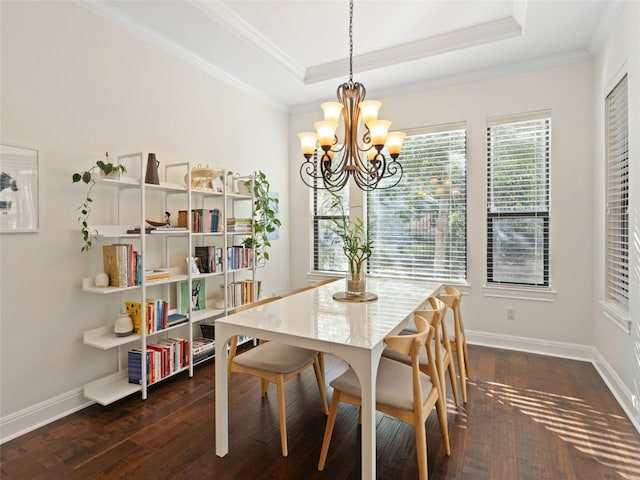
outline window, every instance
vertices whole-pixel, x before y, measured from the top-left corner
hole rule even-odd
[[[314,248],[313,269],[323,271],[336,271],[345,272],[347,269],[347,260],[342,250],[342,245],[338,237],[331,231],[332,219],[335,218],[335,212],[328,211],[327,206],[327,199],[331,199],[331,193],[326,190],[318,188],[314,188],[312,192],[313,198],[313,236]],[[344,211],[348,216],[349,208],[349,190],[348,185],[339,193],[343,200]],[[322,183],[322,180],[314,179],[315,186]],[[319,160],[317,151],[314,159],[314,163]]]
[[[487,129],[487,236],[487,282],[497,284],[512,284],[532,286],[549,286],[549,176],[551,120],[548,115],[537,114],[525,119],[505,122],[491,122]]]
[[[466,130],[458,125],[435,131],[407,136],[404,141],[402,154],[399,158],[404,171],[403,178],[397,186],[386,190],[378,189],[367,193],[367,213],[368,231],[373,243],[373,253],[368,262],[369,273],[375,274],[398,275],[419,278],[432,278],[453,281],[466,281]]]
[[[609,94],[606,98],[606,132],[605,136],[606,146],[606,286],[606,299],[628,308],[629,296],[629,236],[628,197],[629,175],[628,124],[627,75],[625,75]]]

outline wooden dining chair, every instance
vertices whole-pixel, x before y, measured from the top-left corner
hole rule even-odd
[[[415,429],[416,451],[420,480],[428,479],[426,428],[425,423],[435,405],[443,436],[443,441],[446,454],[450,456],[450,446],[446,422],[446,410],[442,407],[443,403],[439,389],[440,376],[435,367],[435,344],[433,340],[435,331],[431,324],[431,316],[437,314],[433,311],[416,313],[414,320],[418,331],[414,334],[387,336],[384,341],[388,347],[411,358],[411,366],[385,357],[381,358],[377,373],[376,390],[376,409],[406,423],[413,425]],[[318,467],[320,471],[324,470],[331,438],[340,401],[361,406],[361,394],[359,381],[353,369],[349,367],[347,371],[332,381],[331,385],[334,389],[333,396],[325,430]],[[429,374],[420,370],[419,359],[423,350],[429,359]]]
[[[453,313],[453,320],[454,332],[450,339],[451,350],[456,353],[458,370],[462,393],[463,402],[467,404],[467,382],[470,370],[469,365],[469,357],[463,321],[460,307],[462,295],[459,290],[451,286],[445,286],[444,291],[437,296]]]
[[[321,398],[323,413],[328,414],[328,408],[324,372],[318,352],[302,348],[271,341],[261,343],[241,354],[237,354],[238,336],[233,336],[230,342],[229,358],[227,367],[229,376],[233,373],[242,373],[261,378],[261,396],[265,397],[269,383],[276,384],[282,455],[287,457],[288,455],[284,384],[307,368],[313,366]],[[276,296],[264,299],[254,303],[235,308],[235,312],[246,310],[281,298]]]
[[[436,332],[434,336],[436,366],[440,375],[443,397],[446,398],[446,392],[445,371],[448,371],[453,395],[456,406],[459,404],[459,400],[453,356],[453,349],[450,343],[450,339],[444,318],[446,310],[446,304],[434,296],[430,296],[424,304],[415,313],[430,311],[434,311],[434,315],[430,317],[431,319],[431,324]],[[382,355],[407,364],[411,363],[410,358],[386,347]],[[420,357],[420,366],[423,372],[428,372],[429,368],[428,359],[424,351]],[[416,331],[410,327],[401,332],[407,335]]]

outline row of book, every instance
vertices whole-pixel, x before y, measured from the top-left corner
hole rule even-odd
[[[109,277],[109,286],[116,287],[127,287],[141,284],[142,274],[142,261],[141,254],[134,250],[133,244],[112,244],[103,246],[103,270]]]
[[[227,301],[230,308],[236,307],[244,304],[253,302],[256,297],[257,289],[256,282],[252,280],[246,280],[242,281],[230,282],[227,287]]]
[[[210,233],[222,231],[220,219],[221,217],[221,213],[219,209],[206,209],[195,209],[191,210],[191,228],[193,233]],[[179,210],[178,215],[178,226],[188,228],[188,220],[189,212],[186,210]]]
[[[145,354],[146,374],[147,384],[150,385],[188,366],[190,357],[189,341],[181,338],[168,338],[160,341],[156,344],[147,345]],[[129,383],[142,384],[142,359],[143,357],[141,349],[133,349],[128,351],[128,379]]]
[[[254,258],[254,252],[253,248],[245,247],[241,245],[239,246],[235,246],[227,247],[227,256],[228,268],[231,270],[246,268],[253,266]]]
[[[228,217],[227,220],[227,232],[232,232],[242,234],[250,234],[252,231],[252,222],[250,218],[238,218]]]
[[[141,331],[143,313],[144,311],[144,322],[146,334],[150,334],[168,328],[173,322],[170,323],[169,307],[169,303],[163,300],[157,299],[147,299],[143,307],[140,302],[126,301],[125,306],[127,312],[132,319],[134,333],[140,333]],[[187,320],[185,315],[184,320]]]
[[[195,256],[200,259],[201,273],[206,273],[223,272],[223,247],[207,246],[195,246]]]

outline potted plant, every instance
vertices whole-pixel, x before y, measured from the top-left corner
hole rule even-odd
[[[90,213],[93,200],[91,196],[92,190],[95,185],[95,172],[99,171],[102,176],[108,177],[118,176],[122,173],[126,173],[126,168],[122,165],[116,165],[109,161],[109,155],[107,151],[105,161],[99,159],[95,165],[84,171],[73,173],[72,178],[73,183],[81,182],[88,186],[88,190],[85,199],[78,208],[80,214],[77,221],[81,224],[81,233],[84,243],[80,251],[89,251],[93,246],[91,238],[91,232],[88,225],[88,218]]]
[[[348,260],[347,283],[347,295],[363,295],[366,291],[366,276],[365,263],[370,257],[372,253],[372,242],[368,235],[364,222],[361,218],[357,218],[352,222],[345,213],[342,197],[332,192],[332,196],[327,200],[330,211],[334,211],[338,214],[331,218],[332,223],[330,230],[341,240],[343,251]]]
[[[254,235],[244,239],[243,244],[245,247],[254,249],[254,255],[256,266],[260,267],[264,266],[269,259],[268,249],[271,245],[269,238],[270,234],[276,231],[277,227],[281,226],[281,222],[277,216],[279,199],[271,194],[270,188],[270,184],[264,172],[259,171],[254,174],[253,179],[249,178],[243,181],[244,186],[251,192],[252,191],[254,197],[253,208],[253,227]],[[236,173],[229,171],[227,176],[235,178],[239,176]]]

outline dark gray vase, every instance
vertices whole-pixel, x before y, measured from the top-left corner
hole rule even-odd
[[[148,156],[147,168],[146,169],[145,183],[149,184],[153,184],[160,185],[158,170],[159,164],[160,163],[156,158],[155,153],[149,153]]]

